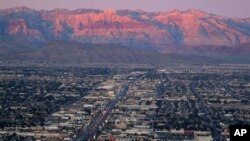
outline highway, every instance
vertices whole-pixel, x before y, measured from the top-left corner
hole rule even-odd
[[[115,99],[107,104],[102,112],[91,120],[90,124],[87,127],[83,134],[82,134],[75,139],[75,141],[86,141],[93,138],[95,136],[97,129],[98,131],[99,126],[102,126],[105,121],[115,107],[118,102],[119,101],[123,99],[127,94],[130,85],[131,85],[137,81],[150,74],[154,71],[152,70],[144,74],[139,76],[133,80],[130,81],[122,86],[122,87]]]
[[[190,90],[194,95],[195,96],[198,98],[198,102],[200,109],[202,113],[206,113],[205,114],[209,120],[210,126],[211,126],[211,130],[213,138],[214,141],[219,141],[221,140],[219,130],[218,132],[217,127],[208,109],[205,105],[205,102],[202,96],[195,91],[195,87],[197,87],[197,85],[200,80],[193,80],[193,81],[190,85]]]

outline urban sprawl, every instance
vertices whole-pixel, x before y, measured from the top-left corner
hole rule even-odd
[[[106,140],[115,141],[142,141],[146,140],[159,141],[163,140],[176,141],[227,141],[229,138],[229,125],[240,124],[250,124],[250,67],[242,65],[202,65],[200,66],[170,66],[154,68],[150,68],[144,67],[140,68],[130,67],[111,68],[99,67],[66,67],[62,68],[58,67],[0,67],[0,141],[10,140],[45,141],[47,140],[52,141],[62,140],[69,141],[83,141],[87,140],[102,141]]]

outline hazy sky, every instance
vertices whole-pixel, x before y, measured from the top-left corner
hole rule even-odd
[[[184,10],[192,8],[199,9],[207,12],[216,14],[221,15],[233,17],[250,17],[250,0],[0,0],[0,7],[1,9],[19,6],[26,6],[31,8],[40,10],[41,9],[67,8],[68,9],[86,8],[101,9],[141,9],[147,11],[170,11],[176,9]]]

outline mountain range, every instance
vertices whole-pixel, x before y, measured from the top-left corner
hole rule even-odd
[[[125,58],[119,62],[131,62],[127,60],[136,60],[140,62],[150,62],[149,56],[152,60],[165,60],[174,54],[180,56],[199,56],[203,58],[211,57],[214,62],[214,58],[222,59],[232,57],[236,58],[241,57],[245,57],[250,62],[248,57],[250,54],[250,18],[233,18],[211,14],[203,11],[192,9],[184,11],[176,10],[169,12],[147,12],[140,10],[111,10],[83,9],[69,10],[65,9],[43,10],[38,11],[25,7],[14,7],[16,8],[0,9],[0,59],[42,59],[55,58],[64,60],[73,56],[74,60],[86,60],[83,62],[92,62],[91,59],[105,62],[105,58],[113,58],[106,61],[120,60],[113,57],[117,55]],[[97,59],[92,56],[99,56],[105,53],[107,56]],[[69,47],[63,47],[64,53],[61,47],[54,48],[50,46],[65,46],[66,43]],[[94,50],[87,53],[86,52],[90,47]],[[140,61],[140,57],[134,56],[141,56],[143,61]],[[159,56],[154,59],[152,59],[153,56]],[[57,56],[60,51],[61,57]],[[65,55],[71,52],[72,55]],[[85,46],[80,49],[79,46]],[[160,56],[168,56],[167,58]],[[73,55],[77,53],[78,51],[78,55]],[[71,48],[70,46],[76,46]],[[71,49],[76,51],[70,51]],[[93,54],[89,56],[89,53]]]

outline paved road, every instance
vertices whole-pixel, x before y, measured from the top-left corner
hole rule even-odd
[[[152,70],[147,73],[143,75],[138,76],[137,78],[129,82],[123,86],[122,87],[119,93],[116,97],[116,99],[108,103],[105,107],[102,113],[101,113],[95,117],[94,117],[90,123],[87,127],[84,133],[75,139],[75,141],[86,141],[93,138],[93,137],[96,133],[97,129],[98,131],[99,126],[103,126],[102,125],[115,107],[118,102],[119,101],[126,96],[127,93],[130,85],[141,79],[146,76],[152,73],[154,71]]]
[[[18,134],[16,135],[25,136],[34,136],[41,137],[39,136],[54,137],[60,137],[61,134],[57,133],[53,133],[43,132],[35,132],[37,133],[33,132],[27,132],[13,131],[0,131],[0,135],[3,134],[7,134],[12,135],[14,133]]]
[[[73,104],[77,104],[75,105],[79,104],[90,91],[97,88],[99,84],[100,84],[104,81],[100,82],[94,83],[92,87],[87,88],[84,92],[84,93],[81,97],[81,98],[77,100],[71,101],[70,102],[61,104],[61,102],[59,103],[60,105],[58,109],[57,108],[50,112],[50,114],[47,118],[46,120],[50,119],[53,115],[54,113],[59,112],[61,108],[65,108],[69,107]]]
[[[205,106],[205,102],[202,96],[195,91],[195,88],[200,80],[193,80],[193,81],[190,86],[190,89],[193,94],[198,98],[198,102],[201,112],[205,113],[205,114],[209,120],[210,124],[211,128],[212,126],[212,130],[211,133],[212,131],[213,140],[215,141],[219,141],[221,140],[220,135],[220,134],[217,130],[217,126],[216,126],[214,121],[210,113],[209,112],[208,108]]]

